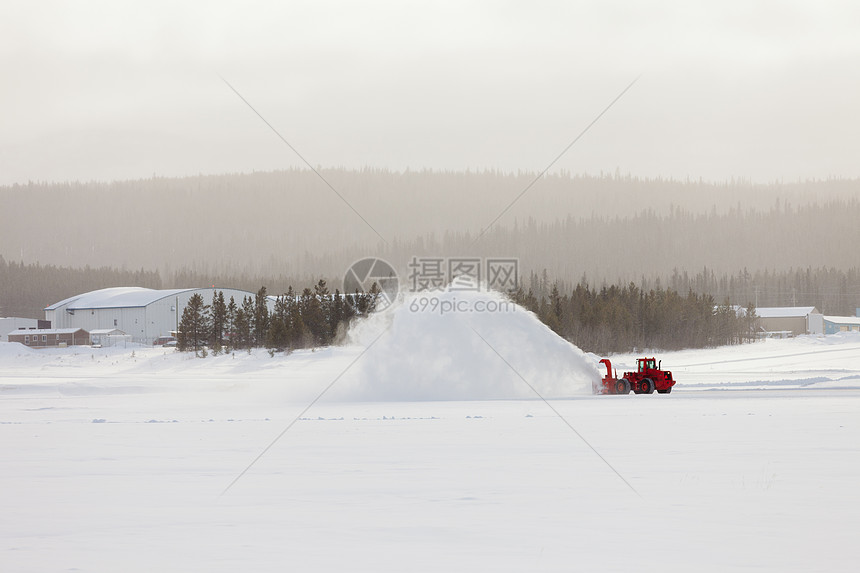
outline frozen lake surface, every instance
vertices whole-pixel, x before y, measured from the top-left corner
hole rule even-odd
[[[550,402],[564,421],[540,399],[357,400],[354,392],[336,392],[353,384],[349,371],[225,493],[225,489],[362,350],[357,345],[271,357],[264,351],[198,359],[169,350],[145,348],[28,350],[16,344],[0,343],[0,508],[0,562],[4,571],[525,571],[855,571],[860,553],[855,538],[860,522],[860,337],[846,335],[765,342],[738,347],[656,354],[680,382],[671,395],[590,396],[574,383],[566,396],[555,387]],[[619,370],[633,365],[635,355],[612,357]]]

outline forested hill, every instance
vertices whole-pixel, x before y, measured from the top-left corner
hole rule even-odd
[[[585,274],[592,284],[669,276],[675,272],[695,274],[705,267],[720,275],[744,269],[783,272],[791,269],[830,267],[844,270],[860,266],[860,180],[836,180],[756,185],[741,181],[718,183],[635,178],[618,174],[593,176],[562,173],[543,177],[516,200],[535,178],[533,173],[405,171],[321,169],[321,173],[347,202],[343,201],[311,171],[303,170],[111,182],[33,183],[0,187],[0,254],[8,261],[32,264],[99,268],[104,267],[158,270],[167,284],[180,275],[252,277],[338,278],[356,258],[382,255],[402,270],[413,256],[499,256],[520,258],[522,275],[547,269],[554,278],[574,284]],[[510,205],[483,237],[475,239]]]
[[[518,300],[548,322],[547,305],[552,308],[554,293],[570,294],[570,301],[575,299],[573,293],[592,292],[592,302],[604,299],[606,294],[633,293],[633,286],[643,295],[656,292],[662,296],[680,294],[688,301],[697,302],[695,297],[707,297],[715,304],[767,306],[815,306],[825,314],[852,315],[860,305],[860,266],[843,270],[828,268],[807,268],[781,272],[740,270],[735,273],[718,275],[707,267],[695,273],[675,272],[667,276],[609,285],[558,279],[545,270],[521,275]],[[238,288],[253,292],[263,284],[272,295],[283,294],[291,288],[298,292],[319,282],[319,278],[274,275],[206,274],[184,269],[163,281],[159,271],[57,267],[52,265],[24,264],[7,261],[0,255],[0,316],[44,317],[43,309],[49,305],[74,295],[102,288],[120,286],[139,286],[151,288],[185,288],[209,285]],[[321,277],[329,284],[332,291],[343,287],[342,276]],[[562,321],[559,325],[565,329],[566,336],[573,336],[572,324]],[[559,313],[571,320],[576,312]]]
[[[161,278],[158,272],[141,270],[131,271],[104,267],[100,268],[76,268],[34,264],[30,265],[7,261],[0,255],[0,317],[9,316],[36,318],[45,318],[44,308],[71,296],[102,288],[118,286],[135,286],[157,289],[163,288]]]

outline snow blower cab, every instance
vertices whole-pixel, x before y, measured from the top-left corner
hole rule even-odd
[[[601,380],[600,384],[594,387],[594,394],[628,394],[631,390],[636,394],[650,394],[656,391],[662,394],[669,394],[675,383],[671,371],[661,369],[661,363],[654,358],[637,358],[637,370],[633,372],[625,372],[622,378],[618,380],[617,371],[613,377],[610,359],[601,359],[599,363],[606,366],[606,374]]]

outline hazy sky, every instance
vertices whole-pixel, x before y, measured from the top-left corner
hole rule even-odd
[[[302,163],[218,77],[223,76],[314,165],[333,167],[541,170],[635,77],[642,78],[556,166],[574,172],[619,171],[636,175],[723,180],[735,176],[761,181],[860,175],[860,4],[848,1],[632,2],[240,2],[4,2],[0,53],[0,183],[128,178],[281,169]]]

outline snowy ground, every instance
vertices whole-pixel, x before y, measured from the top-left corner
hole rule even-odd
[[[356,392],[362,361],[383,361],[372,349],[222,496],[224,490],[363,349],[350,346],[271,357],[265,352],[198,359],[159,348],[28,350],[16,344],[0,343],[0,570],[5,571],[644,571],[856,571],[860,514],[860,336],[773,340],[740,347],[657,354],[680,382],[671,395],[590,396],[576,380],[566,395],[554,386],[550,403],[576,432],[539,399],[428,401],[363,401]],[[464,366],[479,383],[506,390],[523,380],[498,368],[481,380],[479,369]],[[636,356],[616,356],[612,361],[622,371]],[[477,354],[479,346],[467,352],[487,364],[498,356]]]

